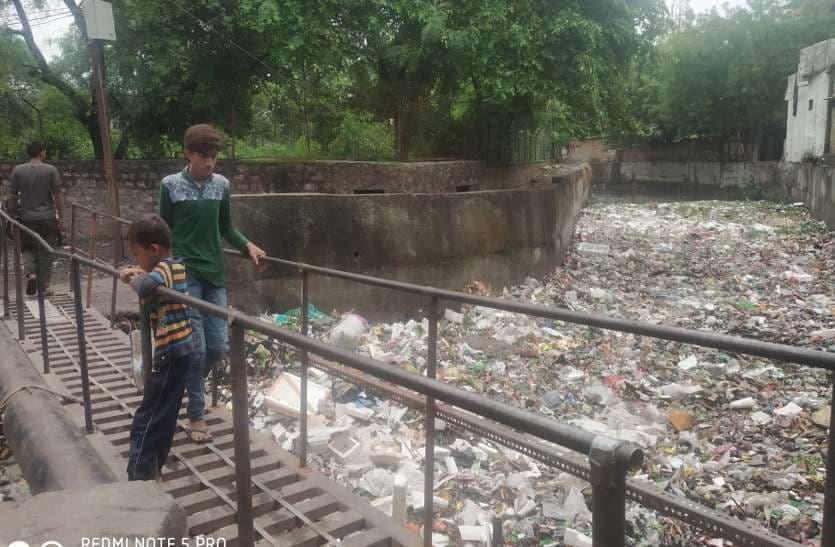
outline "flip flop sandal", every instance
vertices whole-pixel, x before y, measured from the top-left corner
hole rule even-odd
[[[196,444],[205,444],[213,441],[213,438],[211,434],[208,430],[198,429],[190,429],[188,432],[188,436],[191,441]],[[199,439],[195,436],[196,434],[201,436]]]

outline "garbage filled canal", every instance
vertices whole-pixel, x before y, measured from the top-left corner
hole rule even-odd
[[[784,536],[801,542],[818,536],[822,520],[824,468],[831,385],[826,371],[570,324],[466,306],[446,311],[439,325],[439,373],[445,382],[596,432],[632,441],[646,449],[646,464],[636,478],[734,517],[754,520]],[[811,218],[804,207],[764,202],[682,202],[633,204],[597,197],[583,212],[564,266],[544,279],[528,279],[517,287],[492,288],[475,279],[463,289],[520,301],[825,350],[835,350],[835,303],[832,298],[833,245],[829,228]],[[504,516],[506,541],[515,545],[583,545],[583,534],[591,536],[590,485],[518,453],[439,423],[435,470],[435,545],[484,544],[493,514]],[[423,416],[317,373],[312,375],[309,424],[312,459],[328,474],[390,514],[395,483],[406,486],[407,520],[417,530],[423,503]],[[292,350],[250,338],[251,422],[289,449],[298,433],[292,397],[298,357]],[[340,310],[315,310],[314,334],[356,347],[356,351],[418,373],[426,368],[426,324],[420,320],[364,326],[358,317],[349,317],[334,331]],[[629,502],[627,530],[633,545],[723,545],[722,540]],[[298,328],[298,310],[262,318]]]

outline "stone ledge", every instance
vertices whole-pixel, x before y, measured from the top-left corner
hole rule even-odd
[[[175,545],[180,545],[180,538],[188,538],[187,514],[179,505],[153,481],[138,481],[106,484],[84,489],[66,490],[41,494],[25,502],[17,504],[3,504],[4,509],[0,514],[0,545],[22,540],[32,545],[39,545],[47,541],[56,541],[64,547],[82,546],[82,538],[128,538],[126,545],[133,545],[132,538],[175,538]]]

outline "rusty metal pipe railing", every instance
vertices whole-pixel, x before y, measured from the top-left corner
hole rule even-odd
[[[434,461],[435,439],[436,434],[435,427],[436,410],[434,397],[427,396],[424,418],[425,422],[424,488],[424,547],[432,547],[432,534],[434,522]],[[437,347],[438,325],[438,301],[437,297],[432,297],[428,310],[429,320],[427,354],[427,377],[434,380],[437,375]]]
[[[76,249],[75,248],[75,235],[76,217],[77,219],[76,210],[76,204],[72,202],[71,207],[71,213],[69,229],[69,240],[70,252],[74,254]]]
[[[300,447],[298,455],[300,464],[303,468],[307,465],[308,451],[308,357],[308,352],[302,349],[301,356],[300,385]],[[301,323],[300,327],[301,333],[305,336],[309,336],[309,282],[307,273],[302,273],[301,288]]]
[[[46,320],[44,286],[38,279],[37,286],[37,294],[39,317],[39,324],[41,343],[42,362],[43,372],[50,373],[49,356],[49,351]],[[35,245],[35,263],[40,264],[42,260],[52,260],[51,256],[47,255],[39,245]]]
[[[821,547],[830,547],[835,546],[835,403],[835,373],[830,374],[830,381],[832,384],[832,398],[830,402],[830,420],[825,483],[824,492],[824,500],[823,519],[821,537]]]
[[[98,215],[100,217],[117,222],[120,224],[129,226],[132,222],[128,220],[94,208],[92,208],[76,202],[71,202],[72,208],[77,208],[81,210],[89,212],[89,213]]]
[[[97,252],[97,227],[99,217],[114,221],[118,229],[115,231],[122,242],[123,237],[121,225],[130,226],[131,221],[73,202],[71,202],[71,219],[69,227],[70,254],[82,254],[95,260]],[[86,253],[75,246],[76,238],[78,217],[77,213],[78,209],[91,213],[90,222],[90,236],[89,249]],[[116,299],[118,288],[118,279],[114,278],[112,282],[110,302],[110,326],[115,327]],[[87,287],[87,299],[86,308],[91,305],[93,277],[93,272],[91,268],[88,272]],[[118,251],[121,245],[116,245],[114,249],[113,266],[116,267],[121,259]],[[70,280],[70,292],[73,292],[73,284]]]
[[[2,241],[0,251],[2,253],[3,285],[3,297],[4,305],[3,318],[7,320],[10,316],[9,281],[9,273],[8,242],[7,227],[9,226],[4,217],[0,223],[0,227],[2,227]]]
[[[249,408],[247,392],[247,366],[245,352],[245,335],[243,326],[232,324],[230,330],[231,379],[233,410],[233,431],[237,503],[238,543],[243,546],[253,546],[255,541],[254,532],[252,493],[252,479],[249,442]]]
[[[367,276],[265,256],[264,261],[293,267],[303,274],[314,273],[400,291],[556,320],[647,336],[832,370],[835,370],[835,356],[827,352],[706,332],[684,329],[496,299]],[[519,430],[588,455],[592,472],[593,491],[597,491],[598,503],[593,503],[597,523],[606,522],[601,512],[610,510],[615,503],[622,507],[623,481],[618,478],[621,472],[642,460],[642,453],[623,442],[614,450],[604,442],[606,438],[586,433],[586,437],[573,439],[563,430],[556,440],[549,438],[545,424],[537,423],[527,424],[512,412],[505,417],[508,421],[496,418],[504,409],[491,411],[490,406],[483,407],[468,398],[471,394],[464,392],[464,396],[448,393],[438,398]],[[274,327],[278,332],[263,332],[265,322],[235,314],[235,318],[247,328],[285,342],[320,356],[329,358],[373,375],[434,398],[436,394],[421,382],[433,382],[427,378],[410,379],[399,375],[409,373],[393,367],[374,368],[373,360],[365,358],[369,363],[348,362],[354,355],[333,347],[317,348],[306,343],[303,336]],[[620,526],[612,527],[595,527],[594,545],[621,545],[624,541]],[[228,318],[229,313],[219,308],[211,310],[212,305],[160,287],[158,291],[203,311]],[[835,518],[827,516],[834,511],[825,509],[821,546],[835,547]],[[835,505],[835,476],[828,471],[835,465],[831,456],[828,460],[825,508],[831,508]],[[115,274],[116,270],[74,255],[75,260]],[[577,449],[589,440],[591,435],[592,445],[585,451]],[[830,446],[835,446],[835,435],[830,428]],[[239,252],[226,249],[227,254],[242,256]],[[431,502],[431,497],[424,500],[426,506]]]
[[[96,260],[97,248],[97,214],[93,213],[90,219],[90,232],[91,236],[89,244],[89,250],[88,255],[92,260]],[[91,304],[92,296],[92,289],[94,273],[94,269],[90,266],[88,269],[86,293],[86,307],[89,308]]]
[[[436,297],[442,300],[468,304],[532,316],[673,341],[777,360],[831,370],[835,370],[835,354],[821,351],[714,333],[668,326],[558,308],[487,297],[455,291],[374,277],[271,257],[263,257],[267,262],[291,267],[298,270],[413,294]],[[241,256],[240,251],[225,249],[228,255]]]
[[[21,237],[20,233],[21,227],[15,222],[12,227],[13,233],[14,259],[15,289],[16,295],[16,311],[18,330],[18,340],[25,340],[24,308],[23,293],[23,278],[21,262]]]
[[[84,310],[82,303],[80,260],[73,256],[71,258],[71,275],[74,287],[74,306],[79,358],[79,364],[81,372],[82,394],[85,422],[85,432],[92,433],[95,431],[92,419],[92,413],[86,345]],[[90,264],[96,264],[94,261]]]
[[[233,397],[235,430],[236,470],[239,493],[239,533],[242,545],[253,545],[251,507],[247,508],[247,503],[251,503],[251,497],[246,494],[248,487],[251,495],[251,471],[244,461],[248,462],[248,428],[246,386],[246,372],[244,354],[244,329],[255,331],[291,344],[307,352],[337,360],[359,370],[399,384],[424,394],[481,414],[504,424],[589,455],[597,435],[541,417],[441,383],[352,353],[308,337],[306,333],[294,333],[245,315],[215,306],[173,290],[158,288],[157,293],[206,313],[225,318],[232,324],[231,350],[233,363]],[[75,307],[82,381],[82,390],[85,401],[85,429],[92,433],[93,427],[89,403],[89,373],[86,366],[86,345],[84,337],[84,314],[80,284],[80,269],[82,265],[112,275],[118,275],[118,270],[94,259],[57,251],[43,241],[44,249],[50,250],[52,255],[70,259],[75,295]],[[634,469],[642,465],[643,455],[641,450],[627,443],[612,441],[610,459],[619,463],[619,469]],[[431,522],[431,473],[427,476],[430,494],[423,502],[428,509],[425,514]],[[431,538],[431,523],[425,533]],[[305,327],[308,319],[302,318]],[[624,537],[617,544],[624,544]]]
[[[6,231],[7,225],[4,218],[0,224],[3,230],[2,237],[2,246],[0,250],[2,254],[2,269],[3,287],[2,292],[4,304],[3,319],[8,319],[10,315],[9,281],[8,246],[8,236]]]
[[[171,289],[157,287],[157,293],[171,300],[182,303],[201,311],[236,323],[251,331],[265,335],[317,355],[328,358],[361,371],[478,414],[513,428],[584,454],[588,454],[597,435],[515,407],[443,383],[373,359],[289,330],[268,323],[242,313],[231,311]],[[623,447],[631,468],[641,464],[642,452],[638,449],[632,449],[630,443],[623,443]],[[82,263],[86,259],[76,258]]]

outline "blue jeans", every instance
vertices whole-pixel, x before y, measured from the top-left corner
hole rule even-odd
[[[187,382],[188,403],[187,408],[188,417],[192,421],[201,420],[206,413],[205,394],[205,380],[217,363],[225,357],[228,351],[228,332],[226,319],[221,318],[190,308],[189,312],[193,330],[193,339],[196,355],[190,367]],[[223,308],[227,307],[227,296],[225,287],[219,287],[203,281],[189,272],[187,276],[187,293],[191,296]]]

